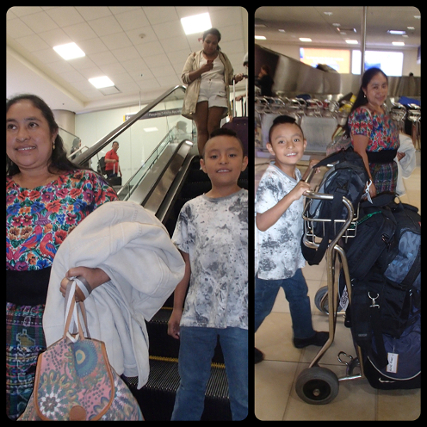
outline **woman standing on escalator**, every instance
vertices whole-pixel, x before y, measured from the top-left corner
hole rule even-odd
[[[197,142],[200,155],[212,131],[220,127],[221,119],[227,116],[231,110],[229,99],[229,87],[235,79],[236,83],[243,79],[243,74],[233,75],[233,68],[228,58],[220,49],[218,44],[221,39],[221,33],[215,28],[211,28],[203,33],[203,49],[189,55],[182,71],[182,81],[188,85],[183,104],[182,115],[187,118],[195,121],[197,129]]]

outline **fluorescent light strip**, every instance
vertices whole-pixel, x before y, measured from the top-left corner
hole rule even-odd
[[[89,79],[89,82],[98,89],[108,87],[114,86],[114,83],[106,76],[100,76],[102,77],[98,77]]]
[[[62,45],[58,45],[52,48],[64,59],[67,60],[76,59],[74,58],[84,57],[85,55],[84,51],[78,47],[76,43],[72,42],[67,44]]]
[[[183,27],[184,31],[186,35],[203,32],[208,29],[212,28],[212,26],[209,13],[202,13],[204,14],[195,15],[187,17],[181,18],[181,23]]]

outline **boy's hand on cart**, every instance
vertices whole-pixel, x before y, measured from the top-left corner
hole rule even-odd
[[[302,180],[301,179],[289,194],[291,194],[294,196],[294,200],[297,200],[301,198],[301,196],[303,196],[306,191],[310,191],[310,184]]]

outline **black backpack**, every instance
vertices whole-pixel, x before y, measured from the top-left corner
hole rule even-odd
[[[310,265],[318,264],[322,259],[329,243],[329,240],[334,238],[339,229],[335,228],[334,219],[338,220],[347,218],[347,210],[342,201],[345,196],[352,204],[355,212],[363,195],[369,178],[361,156],[350,148],[332,154],[319,162],[313,168],[334,164],[325,174],[317,192],[327,194],[333,194],[333,200],[319,200],[311,199],[307,202],[311,204],[306,211],[307,216],[312,220],[313,228],[313,232],[317,237],[321,237],[322,241],[317,249],[308,248],[301,242],[302,252],[304,257]],[[317,221],[315,219],[326,219],[331,220],[325,222]]]
[[[401,381],[392,382],[376,381],[377,388],[387,383],[390,388],[403,388],[403,381],[407,379],[398,377],[409,372],[420,371],[420,359],[403,358],[409,354],[420,354],[419,326],[421,313],[421,218],[416,208],[410,205],[394,202],[395,195],[382,193],[373,199],[373,204],[361,203],[361,217],[358,223],[357,234],[345,248],[350,272],[352,292],[351,304],[347,311],[346,324],[351,326],[353,338],[362,349],[369,367],[368,372],[375,376],[386,375],[390,378],[387,355],[401,352],[399,370],[392,377]],[[411,388],[420,382],[411,378]],[[340,286],[342,291],[344,281],[340,276]]]

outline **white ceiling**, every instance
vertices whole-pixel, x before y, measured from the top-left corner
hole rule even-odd
[[[220,45],[233,65],[235,73],[244,72],[243,58],[248,49],[248,15],[246,10],[240,6],[226,7],[189,6],[143,7],[72,6],[66,7],[13,6],[7,11],[7,98],[19,93],[33,93],[43,98],[52,109],[66,109],[77,113],[114,107],[148,103],[176,84],[181,84],[180,76],[186,59],[190,52],[201,49],[201,33],[186,36],[180,22],[180,18],[206,12],[210,13],[212,26],[218,28],[223,36]],[[63,60],[52,48],[56,45],[74,42],[86,53],[85,57],[67,61]],[[114,82],[120,93],[105,96],[88,82],[88,78],[106,75]]]
[[[302,43],[307,47],[312,46],[345,47],[354,47],[358,46],[346,44],[345,39],[356,39],[361,47],[361,29],[363,6],[337,6],[331,7],[315,6],[269,7],[259,7],[255,13],[255,35],[262,35],[266,37],[268,43],[295,44],[301,45],[299,38],[304,37],[313,39],[311,43]],[[382,6],[378,7],[368,6],[367,11],[366,40],[366,47],[372,49],[382,48],[403,50],[419,48],[421,41],[421,20],[414,17],[414,15],[421,16],[420,11],[414,6]],[[388,34],[386,30],[403,30],[407,32],[408,37],[399,36]],[[344,35],[338,31],[334,23],[340,24],[340,28],[355,28],[357,32],[348,32]],[[404,41],[405,47],[396,47],[392,46],[392,41]],[[256,43],[262,45],[266,43],[257,39]],[[409,31],[407,27],[415,27]],[[286,32],[278,32],[279,28]],[[323,12],[332,13],[327,15]]]

